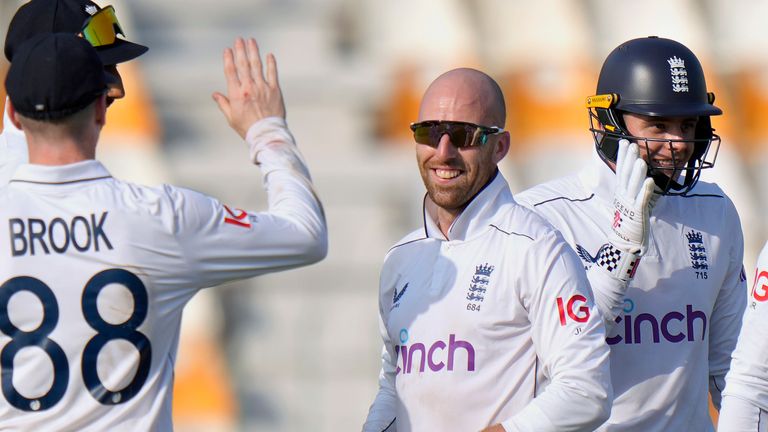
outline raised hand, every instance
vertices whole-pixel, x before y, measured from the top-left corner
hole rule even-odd
[[[654,183],[652,179],[647,177],[647,164],[639,155],[638,145],[622,139],[619,144],[616,167],[616,182],[613,203],[614,213],[612,219],[612,228],[611,243],[618,248],[633,254],[638,254],[648,242],[650,212],[656,201],[653,197]]]
[[[285,118],[285,107],[278,79],[276,62],[273,54],[268,54],[266,58],[266,77],[264,73],[259,48],[254,38],[249,38],[246,43],[242,38],[237,38],[233,48],[225,48],[224,53],[224,72],[227,84],[227,95],[217,92],[212,95],[231,127],[244,139],[251,125],[264,118],[274,116]]]

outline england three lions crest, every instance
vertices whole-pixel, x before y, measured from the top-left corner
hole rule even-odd
[[[476,266],[474,274],[470,282],[467,293],[466,298],[469,302],[467,305],[467,310],[474,311],[479,311],[489,285],[491,275],[495,268],[494,266],[487,263]]]
[[[670,68],[672,87],[674,92],[689,92],[687,72],[684,60],[674,56],[667,60]]]
[[[707,279],[708,277],[707,271],[709,267],[707,252],[704,242],[703,235],[701,232],[692,229],[685,234],[687,242],[689,256],[691,264],[691,268],[695,271],[697,279]]]

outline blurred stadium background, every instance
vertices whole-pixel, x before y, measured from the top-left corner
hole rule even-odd
[[[212,91],[225,89],[220,54],[238,35],[255,36],[264,51],[275,53],[287,106],[289,125],[308,161],[328,215],[331,253],[324,262],[306,269],[250,280],[203,292],[188,306],[177,367],[174,412],[177,431],[358,431],[377,389],[380,343],[377,327],[377,285],[379,266],[389,246],[419,223],[423,188],[415,166],[408,124],[416,118],[419,99],[427,84],[441,72],[460,65],[480,68],[497,78],[506,93],[512,149],[502,168],[514,191],[577,169],[593,150],[584,98],[593,93],[601,62],[613,47],[630,38],[654,35],[676,39],[690,47],[704,63],[708,81],[726,115],[712,120],[723,141],[715,169],[703,176],[722,185],[739,208],[746,239],[745,265],[749,274],[767,233],[764,213],[768,205],[768,120],[768,35],[762,26],[768,11],[767,0],[647,0],[642,2],[607,0],[245,0],[113,0],[128,39],[151,47],[141,59],[120,66],[129,96],[112,106],[98,155],[117,176],[147,184],[170,182],[208,193],[240,208],[265,208],[258,170],[247,163],[247,151],[210,98]],[[1,36],[22,1],[0,1]]]

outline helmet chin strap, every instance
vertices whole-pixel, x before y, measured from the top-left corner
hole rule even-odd
[[[661,189],[663,195],[670,190],[678,191],[684,188],[685,186],[679,183],[670,177],[662,173],[657,170],[649,169],[648,177],[652,178],[657,187]]]
[[[679,193],[672,193],[672,195],[686,195],[695,184],[694,178],[698,179],[698,174],[695,166],[695,161],[689,161],[684,169],[685,173],[685,181],[681,184],[675,179],[667,175],[661,170],[649,167],[647,176],[653,179],[657,187],[661,189],[661,195],[668,195],[671,190]],[[677,178],[681,177],[678,174]]]

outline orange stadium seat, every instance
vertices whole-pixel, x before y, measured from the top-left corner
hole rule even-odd
[[[237,417],[236,413],[237,409],[234,394],[229,384],[230,380],[220,347],[206,336],[201,337],[187,330],[186,334],[182,334],[175,376],[173,408],[173,417],[176,428],[188,431],[232,430]]]
[[[541,146],[554,147],[564,145],[556,138],[565,137],[575,137],[581,146],[589,136],[586,132],[588,120],[585,102],[586,97],[594,93],[594,78],[597,73],[594,67],[585,64],[555,65],[541,64],[513,72],[502,78],[501,83],[507,102],[507,128],[515,145],[515,157],[524,157],[533,152],[540,152]]]
[[[766,79],[764,69],[756,65],[751,65],[740,70],[734,74],[731,81],[734,98],[738,101],[735,105],[738,110],[739,129],[745,150],[745,155],[749,160],[754,156],[763,156],[765,143],[768,142],[768,125],[765,121],[765,116],[768,111],[768,79]]]
[[[102,133],[102,139],[106,145],[123,145],[127,143],[119,137],[129,136],[139,138],[130,141],[131,145],[148,146],[157,146],[160,141],[160,127],[157,120],[157,116],[137,62],[128,62],[118,66],[127,93],[127,97],[112,105],[108,111],[107,124]]]
[[[586,97],[593,94],[596,71],[586,62],[574,61],[566,64],[552,64],[544,62],[533,62],[502,75],[500,81],[507,103],[507,128],[511,138],[511,147],[506,166],[502,168],[514,192],[577,170],[583,161],[588,158],[591,150],[591,136],[588,131],[589,120],[585,104]]]
[[[416,67],[405,64],[395,70],[393,74],[392,89],[379,109],[380,115],[376,116],[375,133],[377,137],[384,138],[386,142],[410,142],[411,132],[408,127],[410,123],[417,120],[421,95],[424,89],[419,89]]]

